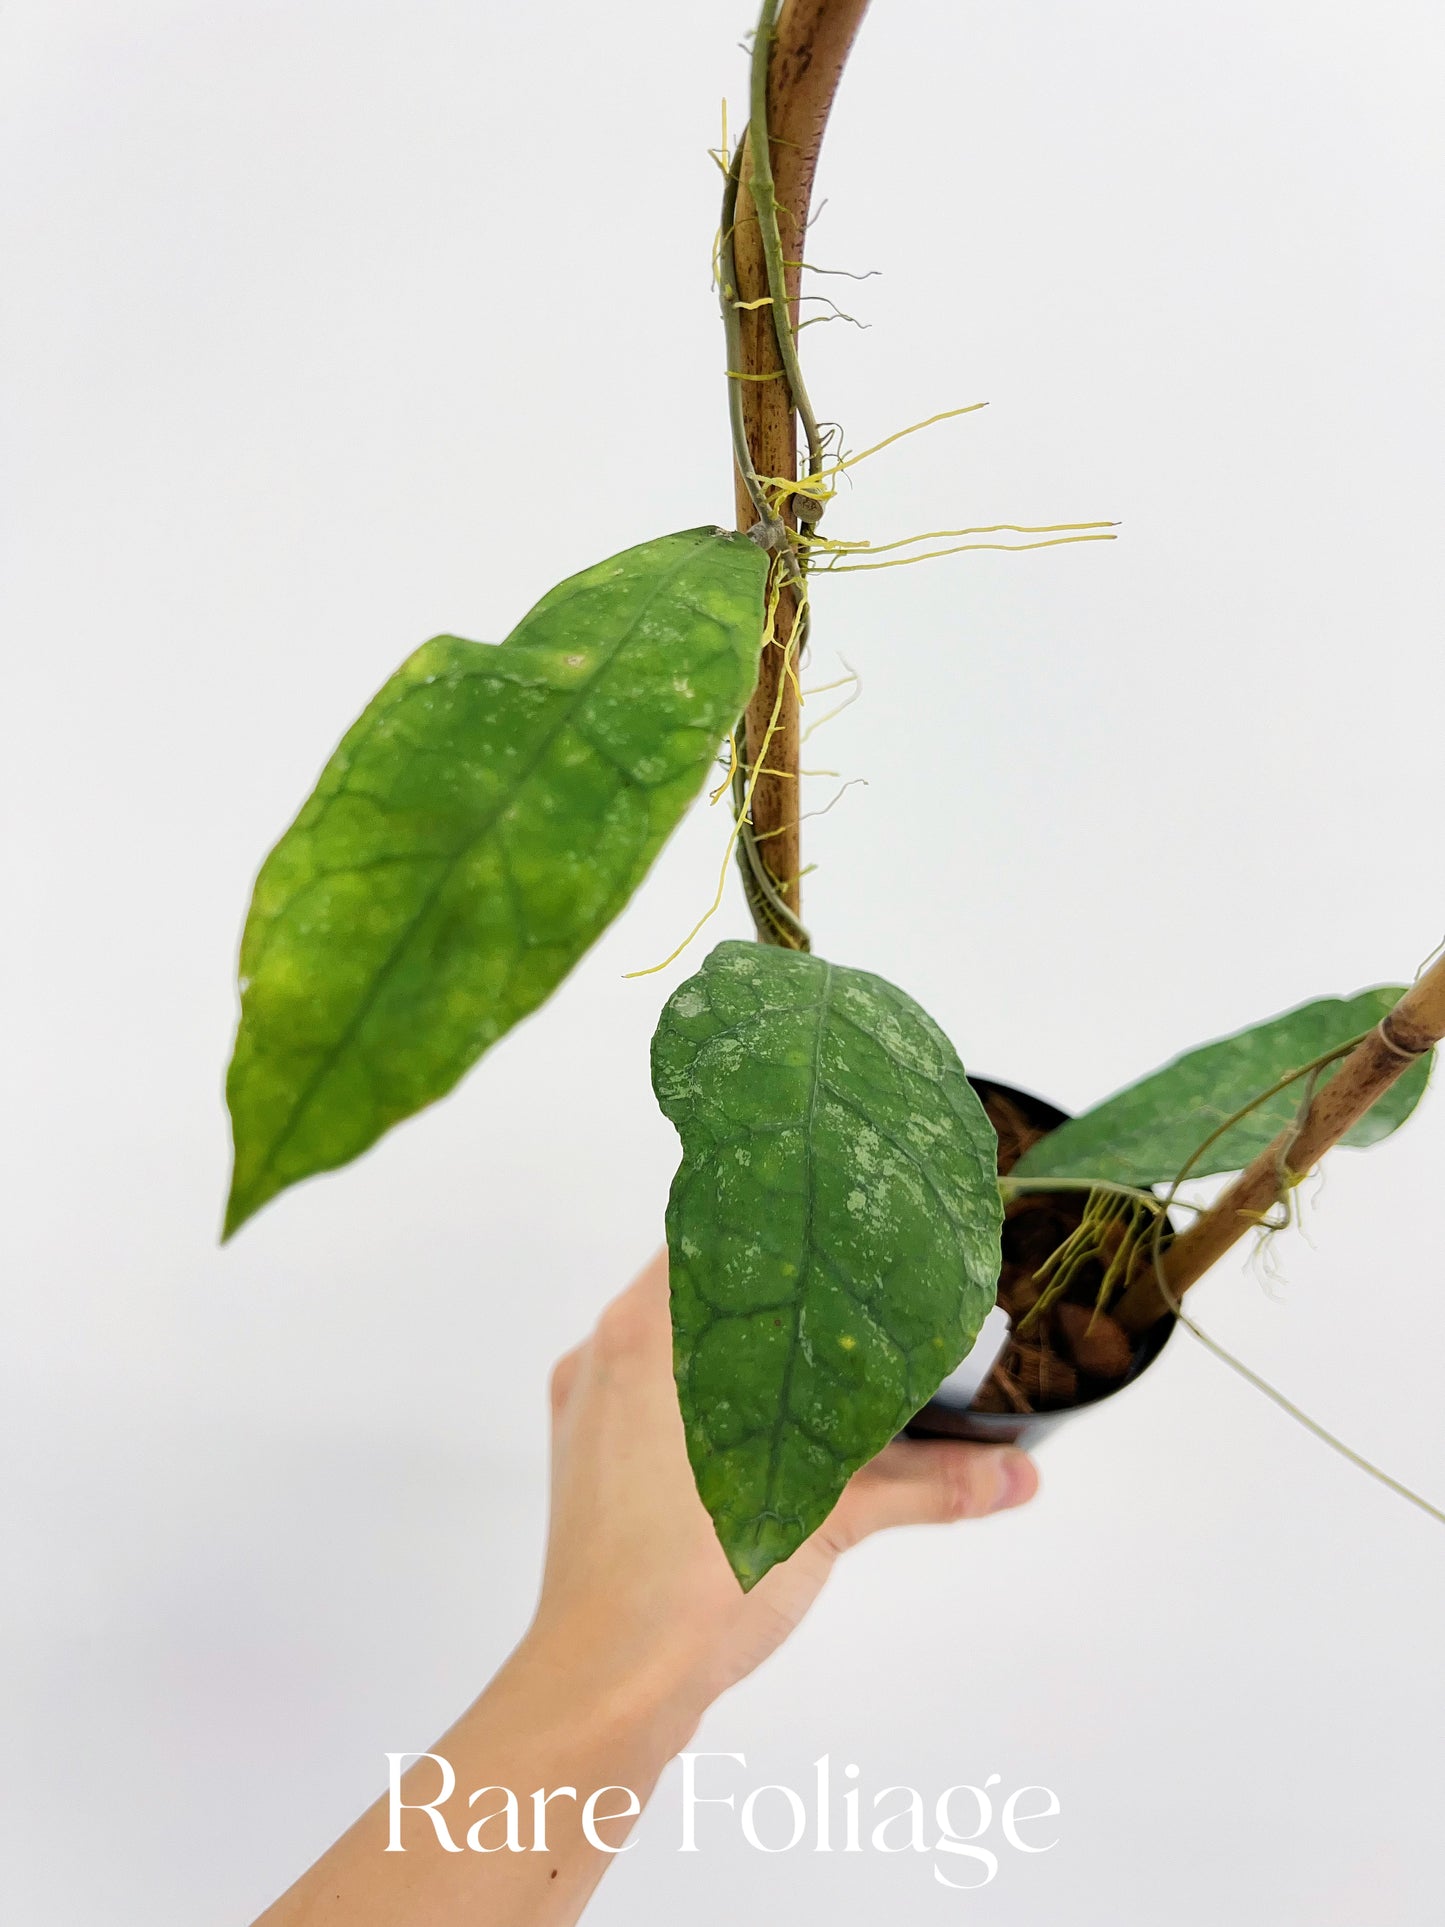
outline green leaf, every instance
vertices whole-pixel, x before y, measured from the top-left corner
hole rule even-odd
[[[1366,990],[1348,999],[1324,998],[1192,1051],[1048,1134],[1021,1158],[1012,1176],[1104,1179],[1144,1187],[1173,1181],[1211,1132],[1283,1076],[1372,1028],[1404,994],[1400,986]],[[1307,1088],[1304,1079],[1284,1089],[1221,1136],[1190,1169],[1190,1177],[1240,1170],[1296,1119]],[[1408,1117],[1423,1093],[1431,1069],[1429,1053],[1394,1084],[1341,1141],[1349,1146],[1366,1147],[1389,1135]],[[1321,1074],[1321,1084],[1338,1071],[1334,1064]]]
[[[693,1472],[722,1544],[745,1590],[790,1553],[827,1517],[848,1478],[896,1434],[966,1354],[993,1302],[999,1273],[1001,1216],[994,1133],[948,1039],[913,1000],[881,978],[792,951],[728,941],[667,1002],[653,1041],[653,1083],[661,1107],[680,1132],[684,1156],[672,1186],[667,1221],[677,1381]]]
[[[241,950],[242,1015],[227,1086],[236,1150],[226,1236],[287,1185],[355,1158],[391,1126],[446,1093],[480,1054],[544,1000],[624,905],[704,780],[720,741],[743,709],[756,677],[768,559],[746,538],[702,528],[653,541],[609,559],[553,588],[499,647],[442,636],[422,646],[385,685],[337,748],[303,810],[266,860],[256,884]]]

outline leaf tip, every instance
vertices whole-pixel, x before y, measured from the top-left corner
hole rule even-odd
[[[743,1592],[748,1593],[775,1566],[789,1559],[807,1536],[807,1526],[802,1519],[782,1519],[775,1513],[765,1512],[756,1517],[721,1524],[715,1520],[715,1528],[730,1566]]]
[[[255,1213],[265,1201],[264,1197],[255,1197],[241,1190],[233,1176],[226,1201],[219,1243],[224,1247]]]

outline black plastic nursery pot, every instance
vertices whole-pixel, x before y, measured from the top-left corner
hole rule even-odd
[[[1000,1373],[992,1370],[976,1393],[950,1396],[947,1382],[906,1426],[907,1436],[1035,1446],[1079,1412],[1091,1409],[1135,1383],[1160,1355],[1176,1326],[1173,1316],[1165,1316],[1135,1344],[1124,1371],[1105,1379],[1061,1362],[1062,1384],[1042,1409],[1013,1409],[999,1392]],[[1010,1279],[1025,1278],[1082,1215],[1081,1194],[1061,1192],[1011,1200],[1006,1209],[1003,1236],[1004,1269],[999,1302],[1005,1302]],[[999,1171],[1004,1177],[1029,1145],[1067,1120],[1068,1114],[1043,1099],[992,1080],[970,1078],[999,1136]]]

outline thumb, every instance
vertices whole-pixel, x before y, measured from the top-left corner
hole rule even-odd
[[[1035,1495],[1039,1484],[1037,1469],[1024,1452],[1014,1446],[988,1446],[967,1442],[895,1439],[851,1480],[829,1522],[829,1536],[842,1546],[855,1544],[874,1533],[892,1526],[952,1522],[1023,1505]]]

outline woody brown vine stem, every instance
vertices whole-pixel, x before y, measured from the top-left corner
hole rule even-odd
[[[818,154],[837,84],[869,0],[769,0],[761,12],[754,106],[765,104],[766,147],[760,149],[762,174],[746,145],[740,159],[731,243],[739,358],[728,376],[739,388],[744,433],[754,472],[761,477],[795,479],[798,473],[798,400],[788,383],[779,337],[779,320],[797,337],[805,233]],[[744,754],[752,770],[750,856],[765,865],[777,897],[795,919],[800,913],[800,708],[794,646],[800,601],[795,581],[783,580],[771,640],[762,653],[758,683],[746,713]],[[782,248],[786,315],[775,313],[764,230],[753,195],[774,205]],[[737,527],[746,532],[760,519],[748,481],[739,469],[735,474]],[[762,915],[751,891],[760,936],[769,941],[790,941],[786,928]],[[787,531],[797,530],[796,504],[787,497],[777,507]]]
[[[1155,1324],[1247,1231],[1259,1228],[1269,1213],[1414,1062],[1445,1038],[1445,960],[1443,956],[1428,968],[1376,1028],[1343,1061],[1338,1071],[1315,1092],[1302,1118],[1279,1134],[1197,1219],[1154,1262],[1141,1266],[1112,1313],[1131,1335],[1138,1336]]]
[[[798,478],[798,404],[788,373],[795,363],[803,257],[814,175],[829,112],[867,0],[764,0],[754,52],[751,142],[744,139],[730,169],[721,242],[734,409],[752,473],[735,464],[736,521],[740,531],[754,530],[760,519],[759,479]],[[1261,1227],[1268,1214],[1415,1061],[1445,1037],[1445,962],[1436,962],[1312,1097],[1302,1117],[1280,1134],[1169,1247],[1138,1266],[1112,1313],[1132,1336],[1142,1335],[1249,1230]],[[797,564],[784,571],[771,635],[745,721],[744,759],[750,774],[735,790],[750,797],[751,831],[741,852],[744,864],[768,873],[747,891],[762,940],[807,947],[800,916],[800,705],[792,646],[800,615]],[[797,532],[797,498],[785,494],[761,511],[772,535]],[[820,466],[816,426],[808,410],[810,469]],[[783,287],[777,287],[779,238]],[[759,219],[758,201],[775,219]]]

